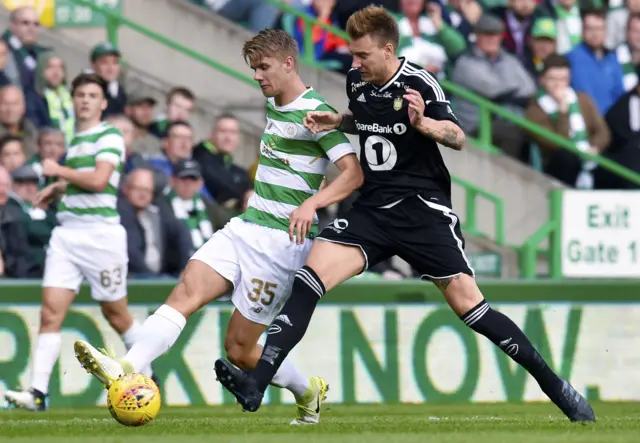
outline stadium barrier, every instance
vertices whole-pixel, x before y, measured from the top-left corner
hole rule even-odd
[[[487,340],[466,328],[444,303],[436,288],[424,282],[350,281],[332,291],[321,304],[302,343],[290,354],[293,361],[305,374],[325,376],[331,386],[329,400],[336,403],[395,402],[444,402],[529,401],[546,400],[535,381]],[[614,400],[637,400],[640,396],[640,387],[626,382],[635,375],[638,357],[634,351],[640,335],[640,281],[594,281],[531,282],[487,281],[480,286],[495,308],[511,316],[525,331],[552,366],[591,399]],[[192,317],[175,346],[154,363],[165,403],[175,405],[234,404],[233,400],[216,381],[212,369],[214,360],[223,354],[224,333],[233,308],[228,302],[214,302]],[[62,355],[54,370],[50,389],[52,406],[60,407],[105,404],[105,395],[98,382],[85,373],[74,358],[72,344],[75,339],[84,339],[123,355],[124,345],[102,317],[99,306],[90,300],[88,289],[84,286],[64,324]],[[29,385],[30,357],[38,329],[40,290],[38,282],[5,282],[0,285],[0,390]],[[131,282],[129,291],[133,315],[142,320],[164,301],[175,282],[162,281]],[[271,404],[293,402],[291,395],[271,387],[265,400]]]

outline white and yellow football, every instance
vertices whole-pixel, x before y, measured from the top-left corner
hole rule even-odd
[[[141,426],[150,422],[156,418],[161,406],[161,397],[159,389],[153,380],[145,375],[136,373],[124,375],[110,385],[107,396],[107,405],[110,412],[114,419],[123,425],[128,426]]]

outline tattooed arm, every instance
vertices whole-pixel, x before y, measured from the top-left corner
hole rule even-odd
[[[466,139],[464,132],[460,127],[450,120],[435,120],[431,118],[425,117],[416,129],[426,136],[445,146],[455,150],[462,150]]]

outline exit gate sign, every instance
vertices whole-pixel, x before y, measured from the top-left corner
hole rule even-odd
[[[640,278],[640,191],[563,191],[562,204],[562,228],[561,233],[562,261],[562,275],[566,277],[589,278]]]

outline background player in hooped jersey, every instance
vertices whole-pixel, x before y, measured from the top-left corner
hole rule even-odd
[[[279,312],[290,292],[295,272],[304,264],[312,243],[311,239],[317,230],[316,210],[344,199],[362,184],[363,175],[353,148],[343,132],[332,130],[313,134],[304,127],[302,119],[308,111],[336,112],[311,88],[307,88],[297,73],[298,59],[297,43],[286,32],[279,30],[263,30],[243,45],[243,55],[255,73],[254,77],[267,98],[267,124],[261,141],[259,165],[256,172],[255,191],[244,214],[232,220],[197,251],[189,262],[181,280],[162,307],[145,321],[140,339],[120,362],[99,352],[86,342],[76,341],[75,349],[80,363],[107,385],[124,372],[137,372],[165,352],[175,343],[189,316],[208,303],[231,291],[235,310],[230,321],[225,340],[226,355],[237,366],[248,369],[256,365],[262,350],[257,341]],[[296,399],[298,416],[291,424],[318,424],[321,403],[327,391],[327,384],[319,377],[306,378],[289,361],[285,361],[270,382],[291,391]],[[319,191],[329,160],[338,166],[340,174],[331,184]]]
[[[117,190],[125,158],[124,138],[117,129],[101,121],[101,115],[106,106],[106,83],[94,74],[81,74],[72,82],[72,96],[78,131],[69,144],[64,167],[52,160],[43,160],[43,174],[60,179],[43,189],[36,197],[36,204],[43,205],[62,195],[57,214],[59,225],[53,230],[46,256],[43,284],[43,302],[41,310],[40,328],[34,349],[30,389],[26,391],[6,391],[5,398],[11,405],[32,410],[44,410],[51,374],[60,353],[62,323],[84,278],[90,283],[92,298],[100,303],[103,314],[113,328],[121,335],[126,347],[130,348],[141,330],[141,324],[133,319],[128,310],[126,285],[128,261],[126,234],[116,209]],[[150,376],[150,367],[144,367],[143,372]]]
[[[360,195],[349,212],[320,233],[304,266],[296,275],[292,295],[273,324],[280,332],[268,336],[262,356],[255,369],[248,373],[237,369],[221,358],[215,365],[218,378],[236,397],[245,410],[254,411],[259,408],[266,385],[281,362],[304,335],[316,305],[325,292],[368,267],[397,254],[439,287],[447,302],[465,324],[490,340],[530,373],[553,402],[573,421],[594,421],[595,417],[590,404],[566,381],[554,373],[521,330],[505,315],[494,310],[487,304],[474,279],[474,274],[464,253],[464,242],[457,217],[451,210],[451,180],[436,143],[458,150],[462,149],[465,137],[442,90],[434,77],[419,67],[395,56],[399,37],[396,21],[382,8],[368,7],[353,14],[348,20],[347,31],[351,37],[350,50],[354,57],[354,69],[346,76],[350,112],[340,115],[323,112],[309,112],[304,124],[314,132],[340,127],[346,132],[359,134],[361,149],[360,161],[366,177]]]

